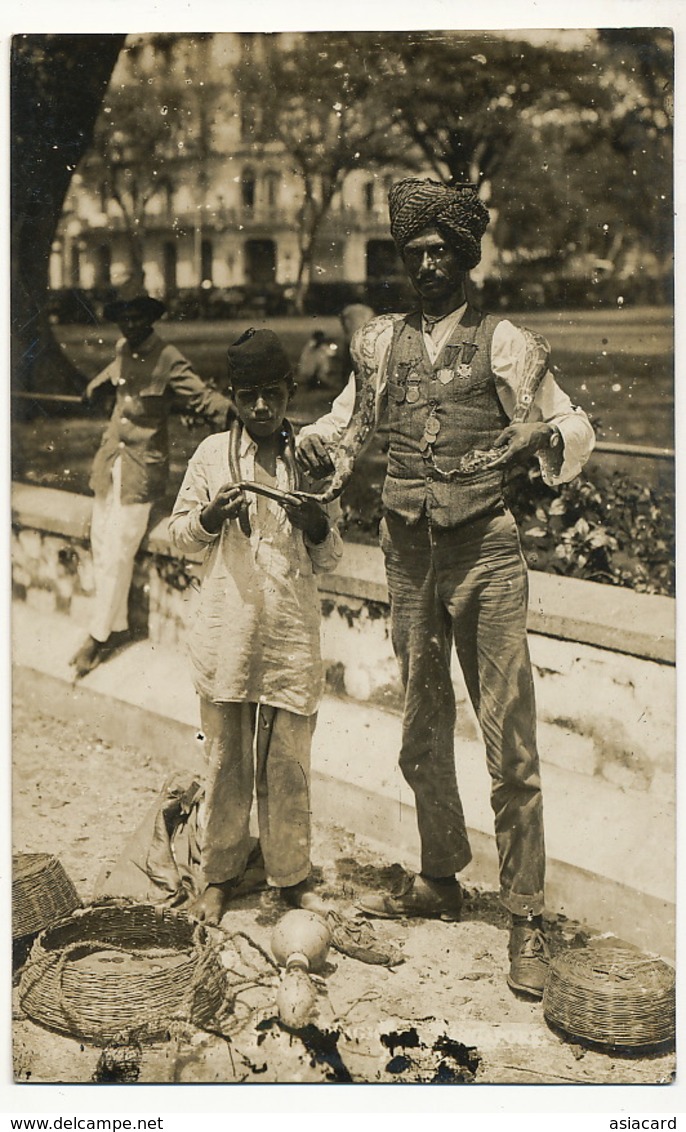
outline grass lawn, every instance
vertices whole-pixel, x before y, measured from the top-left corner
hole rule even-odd
[[[661,447],[673,447],[674,383],[672,310],[665,308],[629,308],[619,310],[529,312],[507,316],[543,333],[549,339],[565,390],[593,417],[599,439]],[[159,323],[160,333],[176,343],[195,365],[201,375],[224,381],[226,347],[247,327],[249,320],[238,322]],[[66,351],[89,378],[109,361],[117,330],[108,324],[100,328],[57,326],[56,335]],[[295,364],[310,330],[320,328],[334,338],[340,338],[340,327],[336,318],[280,318],[264,322],[280,335]],[[299,392],[293,407],[296,416],[312,419],[326,406],[326,395]]]
[[[586,409],[593,420],[600,440],[673,448],[674,410],[673,325],[671,309],[630,308],[621,310],[508,313],[509,317],[543,333],[550,341],[563,385],[572,398]],[[32,420],[15,420],[12,430],[12,476],[18,480],[85,493],[90,467],[105,421],[91,416],[36,415]],[[235,322],[159,323],[160,334],[177,344],[203,376],[224,382],[226,348],[251,322]],[[96,374],[111,358],[117,329],[107,324],[101,327],[57,326],[54,331],[62,347],[88,378]],[[253,324],[269,326],[279,334],[295,364],[309,332],[319,327],[334,338],[340,338],[340,327],[336,318],[281,318]],[[348,492],[357,509],[365,509],[367,502],[377,496],[382,474],[381,439],[377,441],[369,456],[361,461]],[[188,430],[174,417],[171,429],[172,469],[168,503],[175,497],[188,458],[207,431],[202,429]],[[336,390],[298,390],[289,414],[296,424],[311,420],[327,410]]]

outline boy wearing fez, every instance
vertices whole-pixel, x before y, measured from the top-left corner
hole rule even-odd
[[[245,869],[250,848],[249,821],[254,791],[260,840],[269,885],[279,888],[289,905],[299,906],[310,890],[310,747],[324,682],[320,651],[320,602],[315,575],[335,568],[343,554],[341,538],[322,506],[290,494],[298,489],[291,428],[284,416],[294,387],[289,360],[277,336],[269,330],[247,330],[228,350],[229,383],[237,414],[228,431],[205,438],[191,459],[168,526],[172,541],[181,552],[205,551],[203,578],[189,633],[189,650],[206,746],[207,770],[201,828],[202,891],[190,909],[198,919],[217,925]]]

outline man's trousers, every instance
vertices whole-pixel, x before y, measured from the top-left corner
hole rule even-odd
[[[425,515],[414,526],[389,513],[381,522],[381,537],[390,595],[393,646],[399,662],[405,697],[400,769],[415,795],[423,872],[430,876],[447,876],[462,870],[472,858],[456,778],[454,742],[456,706],[450,668],[453,641],[470,698],[480,723],[491,781],[491,798],[499,860],[501,899],[512,914],[539,914],[543,908],[545,856],[533,681],[526,632],[528,581],[515,522],[507,511],[448,529],[433,527]]]
[[[119,632],[128,629],[128,599],[136,555],[147,529],[152,503],[122,504],[121,499],[121,465],[118,458],[113,465],[112,485],[105,498],[95,497],[93,504],[90,537],[94,576],[95,604],[90,633],[95,640],[106,642],[112,632]]]

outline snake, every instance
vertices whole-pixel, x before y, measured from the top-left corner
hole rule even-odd
[[[353,337],[350,349],[353,362],[356,392],[354,409],[349,424],[331,457],[334,470],[325,487],[318,493],[295,492],[299,497],[313,499],[320,503],[328,503],[340,496],[350,479],[356,461],[376,428],[377,356],[377,342],[402,315],[380,315],[361,328]],[[511,424],[525,423],[530,413],[537,390],[548,369],[551,348],[544,337],[526,328],[520,328],[525,340],[525,350],[520,372],[521,379],[517,390],[514,408],[510,420]],[[461,457],[456,467],[441,477],[451,480],[488,468],[503,454],[501,449],[491,448],[485,450],[473,449]]]

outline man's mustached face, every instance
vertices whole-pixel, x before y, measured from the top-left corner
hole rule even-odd
[[[428,228],[408,242],[403,249],[403,259],[412,285],[421,296],[432,299],[439,299],[452,293],[462,285],[465,272],[461,260],[456,252],[446,241],[438,229]]]

